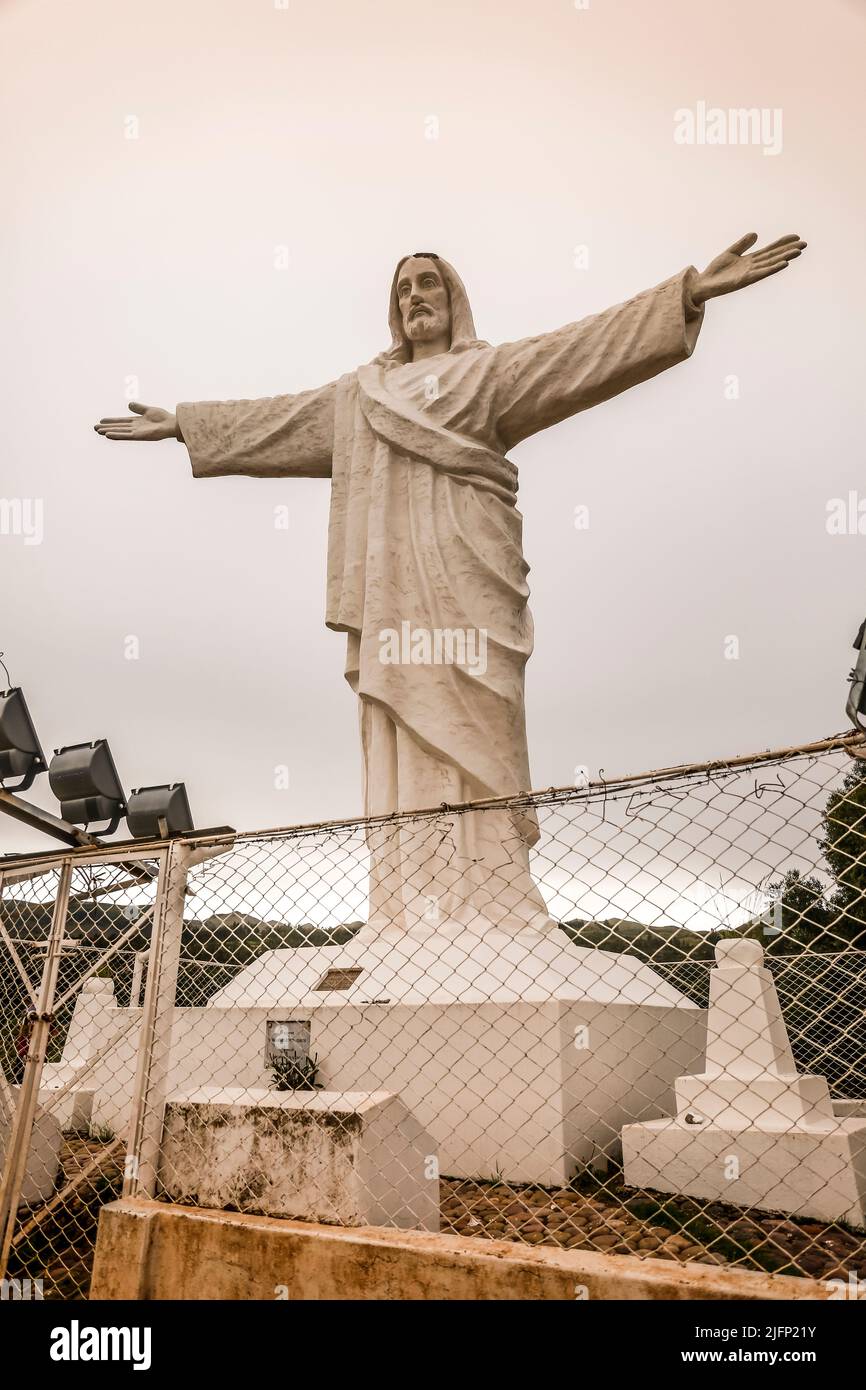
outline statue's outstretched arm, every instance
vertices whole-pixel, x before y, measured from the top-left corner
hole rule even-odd
[[[334,442],[336,382],[326,386],[297,394],[249,400],[189,402],[178,405],[175,413],[130,402],[131,416],[102,419],[94,428],[101,436],[111,439],[145,441],[173,438],[186,444],[195,477],[238,475],[267,477],[280,476],[330,477]]]
[[[494,410],[501,445],[507,449],[528,436],[610,398],[686,359],[693,351],[701,325],[706,300],[744,288],[782,270],[806,248],[795,233],[781,238],[761,250],[746,254],[757,238],[753,233],[739,239],[700,272],[691,267],[666,282],[604,312],[539,336],[501,345],[493,350],[496,380]]]
[[[692,267],[660,285],[606,311],[538,336],[493,348],[496,382],[493,412],[500,444],[506,450],[527,437],[617,395],[691,356],[703,321],[703,307],[693,300],[690,292],[698,273]]]

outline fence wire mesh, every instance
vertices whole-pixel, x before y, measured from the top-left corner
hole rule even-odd
[[[454,808],[371,820],[172,842],[157,883],[158,855],[126,864],[75,858],[33,1129],[19,1193],[8,1275],[43,1279],[46,1296],[86,1297],[99,1207],[121,1191],[189,1204],[340,1224],[402,1227],[854,1282],[866,1280],[866,774],[840,738],[805,749]],[[34,1000],[44,982],[59,870],[35,874],[7,859],[0,912],[0,1000],[2,1004],[0,1145],[8,1146],[32,1054]]]
[[[122,1124],[116,1130],[93,1116],[93,1076],[100,1065],[110,1085],[122,1076],[122,1057],[136,1053],[142,1011],[129,1009],[141,946],[149,937],[156,892],[156,863],[139,857],[125,864],[71,864],[66,894],[61,893],[62,872],[57,868],[16,871],[1,861],[2,893],[0,900],[0,1155],[3,1165],[4,1215],[9,1215],[7,1290],[37,1289],[41,1296],[67,1299],[87,1296],[100,1208],[120,1194],[126,1145]],[[35,1113],[27,1117],[27,1073],[34,1086]],[[21,1171],[14,1172],[15,1139],[22,1135]]]

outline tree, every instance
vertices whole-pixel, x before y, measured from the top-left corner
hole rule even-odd
[[[824,814],[824,837],[819,843],[837,885],[830,901],[833,909],[832,932],[846,944],[866,948],[866,763],[856,760],[846,774],[841,787],[828,798]]]
[[[765,913],[760,923],[752,923],[748,931],[737,933],[759,937],[770,954],[788,954],[793,945],[831,951],[839,948],[835,926],[836,914],[832,900],[827,898],[825,887],[817,877],[802,877],[798,869],[789,869],[781,880],[772,881],[768,887],[773,903],[772,915]],[[779,929],[778,933],[768,933],[767,926]]]

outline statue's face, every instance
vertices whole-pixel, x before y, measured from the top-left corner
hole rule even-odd
[[[422,342],[445,336],[451,337],[451,317],[448,291],[435,262],[425,257],[411,257],[401,266],[397,288],[397,296],[405,335],[412,342]]]

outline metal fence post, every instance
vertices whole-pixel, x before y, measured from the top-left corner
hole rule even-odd
[[[188,845],[175,840],[162,856],[159,872],[134,1090],[129,1144],[125,1161],[123,1195],[152,1197],[155,1193],[170,1059],[172,1025],[183,924],[183,915],[191,850]]]
[[[153,1197],[156,1190],[171,1054],[173,1016],[175,1005],[188,874],[194,866],[226,851],[226,847],[195,847],[180,840],[172,842],[161,860],[148,965],[130,1130],[130,1139],[125,1162],[123,1196]]]
[[[7,1148],[4,1178],[0,1195],[0,1278],[5,1277],[17,1215],[19,1196],[25,1172],[39,1095],[39,1088],[48,1044],[64,934],[73,868],[72,859],[62,861],[49,938],[26,1064]]]
[[[137,1008],[141,1006],[141,988],[144,975],[144,966],[149,954],[148,949],[135,952],[132,978],[129,995],[128,1008]]]
[[[1,1064],[0,1066],[0,1122],[6,1121],[11,1127],[15,1111],[15,1096],[11,1085]],[[6,934],[2,921],[2,906],[4,886],[4,874],[0,868],[0,932],[4,933],[3,940],[6,945]],[[6,946],[10,951],[10,957],[23,977],[25,973],[17,960],[14,946],[10,941]]]

